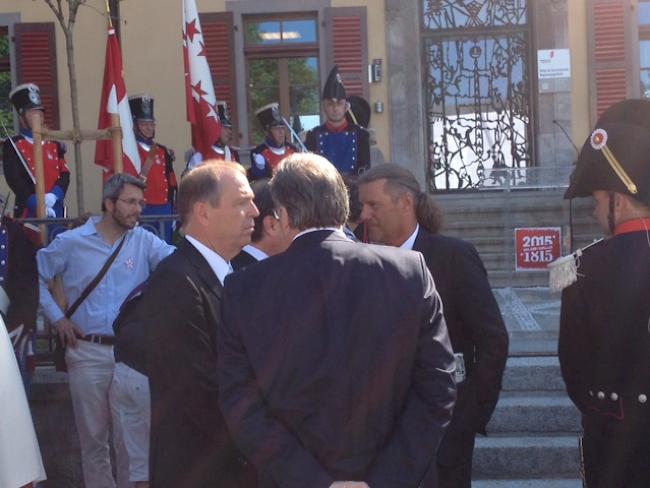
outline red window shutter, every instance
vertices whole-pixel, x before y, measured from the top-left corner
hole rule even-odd
[[[338,65],[340,74],[348,95],[357,95],[368,99],[368,67],[367,18],[366,7],[333,7],[325,9],[327,54],[326,61],[326,73],[328,73],[334,65]]]
[[[208,13],[200,14],[200,20],[207,53],[207,58],[210,68],[214,85],[216,98],[227,103],[231,119],[234,126],[238,127],[237,118],[234,49],[233,12],[221,12],[219,13]],[[233,131],[234,144],[238,142],[238,131]]]
[[[45,122],[50,129],[59,129],[60,122],[59,115],[58,80],[56,57],[56,40],[54,23],[20,23],[15,25],[15,39],[17,78],[19,84],[31,82],[39,86],[42,100],[45,110]]]
[[[637,21],[631,8],[630,0],[590,0],[588,6],[589,20],[590,78],[592,103],[591,112],[593,123],[610,106],[617,102],[631,97],[633,93],[634,82],[629,74],[634,72],[633,68],[635,64],[631,58],[634,51],[630,48],[628,39],[630,31],[639,32],[633,27]]]

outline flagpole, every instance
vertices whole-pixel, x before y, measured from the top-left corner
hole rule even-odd
[[[123,163],[122,132],[120,124],[120,118],[119,113],[113,113],[111,116],[111,127],[109,130],[111,134],[113,152],[114,164],[113,168],[115,173],[122,173],[124,169]],[[109,30],[114,29],[111,17],[110,5],[108,0],[106,0],[106,7],[109,29]]]

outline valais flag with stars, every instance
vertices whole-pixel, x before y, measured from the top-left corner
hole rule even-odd
[[[103,130],[112,126],[111,114],[119,114],[120,124],[122,133],[123,167],[124,172],[135,176],[139,175],[141,168],[141,163],[133,129],[133,122],[123,75],[123,67],[120,47],[113,27],[109,27],[108,32],[103,86],[99,114],[98,129]],[[111,140],[101,140],[96,143],[95,163],[103,167],[107,175],[112,174],[114,169],[113,149]]]
[[[203,154],[207,153],[215,142],[219,139],[221,132],[221,125],[216,109],[216,98],[210,70],[207,60],[204,41],[197,10],[195,0],[183,0],[183,44],[186,90],[187,120],[191,123],[192,135],[192,144],[195,150]]]

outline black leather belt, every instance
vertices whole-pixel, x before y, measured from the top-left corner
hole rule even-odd
[[[115,336],[99,335],[90,334],[79,338],[85,341],[102,345],[107,345],[111,346],[115,344],[116,340]]]

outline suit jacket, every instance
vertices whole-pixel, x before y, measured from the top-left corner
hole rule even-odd
[[[250,264],[258,262],[256,258],[244,250],[243,250],[230,261],[232,267],[234,271],[236,271]]]
[[[319,230],[298,237],[287,251],[227,276],[223,309],[224,318],[218,330],[220,405],[232,432],[243,451],[260,468],[260,487],[305,488],[327,488],[333,480],[366,480],[372,488],[417,488],[434,454],[450,416],[455,394],[452,356],[438,296],[422,256],[398,249],[354,243],[338,232]],[[254,286],[267,291],[254,297],[248,292]]]
[[[255,486],[254,475],[234,444],[218,407],[216,328],[220,315],[222,286],[206,260],[190,242],[184,239],[173,254],[161,262],[150,279],[140,310],[148,337],[147,363],[151,394],[150,480],[153,488],[181,488],[248,487]]]
[[[650,335],[648,331],[650,312],[650,251],[645,231],[624,234],[608,239],[585,251],[580,258],[578,280],[563,291],[560,323],[559,352],[560,365],[569,396],[582,413],[586,439],[590,430],[605,441],[604,450],[611,453],[599,467],[601,472],[598,486],[648,486],[648,449],[650,434]],[[631,459],[644,452],[646,482],[630,483],[629,477],[641,475],[632,466]]]
[[[486,271],[476,250],[472,245],[459,239],[429,233],[420,228],[412,249],[421,252],[433,277],[443,303],[444,312],[454,353],[463,353],[467,374],[467,380],[459,386],[458,399],[448,434],[464,433],[471,434],[484,431],[497,402],[508,351],[508,335],[499,309],[491,290]],[[453,463],[456,455],[451,448],[447,453],[443,444],[438,461]]]

